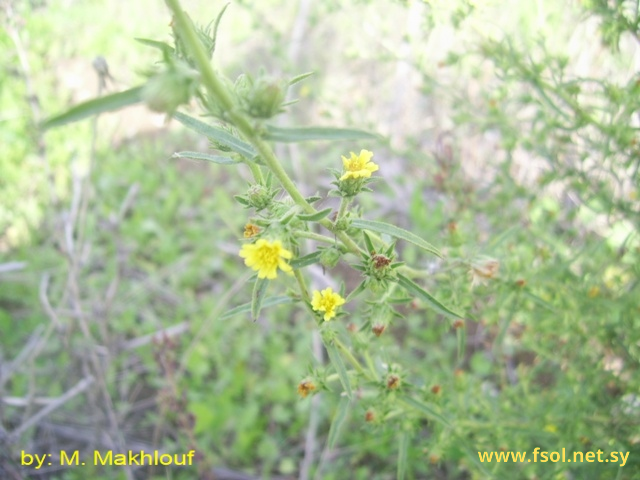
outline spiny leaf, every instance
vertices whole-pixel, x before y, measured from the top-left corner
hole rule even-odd
[[[332,208],[327,208],[325,209],[317,212],[313,214],[299,214],[298,217],[299,219],[307,222],[312,221],[318,221],[324,218],[330,214],[332,210]]]
[[[296,76],[289,80],[289,86],[291,86],[309,77],[315,73],[316,72],[308,72]]]
[[[239,139],[224,129],[212,126],[194,118],[179,112],[177,112],[172,116],[187,127],[205,136],[211,140],[217,142],[226,146],[248,159],[252,159],[256,156],[256,152],[251,145]]]
[[[400,434],[398,454],[397,475],[397,480],[404,480],[407,470],[408,449],[410,442],[410,437],[409,432],[405,431]]]
[[[167,43],[150,39],[140,38],[133,39],[143,44],[160,50],[165,53],[170,54],[174,53],[174,48]]]
[[[349,411],[351,400],[347,397],[342,397],[339,403],[336,414],[331,424],[327,442],[328,449],[333,449],[339,437],[341,430],[341,428],[347,418],[347,415]]]
[[[355,219],[351,221],[351,226],[362,229],[365,229],[388,235],[394,237],[407,241],[441,258],[443,257],[440,251],[420,237],[408,231],[393,225],[387,223],[362,219]]]
[[[224,156],[212,155],[204,153],[188,151],[181,152],[177,152],[172,155],[172,158],[179,159],[184,158],[198,160],[204,160],[223,165],[229,165],[241,163],[237,160]]]
[[[299,269],[318,262],[320,258],[322,251],[317,251],[299,258],[292,259],[289,264],[292,268]]]
[[[252,295],[251,310],[251,315],[254,322],[258,318],[264,299],[269,282],[268,279],[264,278],[263,279],[257,278],[254,287]]]
[[[329,342],[325,342],[325,347],[328,353],[331,362],[336,370],[337,373],[345,391],[349,399],[353,398],[352,397],[352,391],[347,371],[342,359],[340,353],[337,348],[333,343]]]
[[[441,314],[458,319],[462,319],[464,317],[457,313],[443,305],[443,304],[421,287],[406,277],[398,273],[398,284],[404,288],[407,292],[416,296],[426,302],[429,307]]]
[[[378,139],[376,135],[361,130],[341,128],[323,127],[315,127],[293,128],[276,127],[268,124],[265,139],[277,142],[292,143],[306,141],[328,140],[331,141],[373,139]]]
[[[120,109],[130,105],[138,103],[142,101],[141,94],[143,86],[140,86],[121,92],[104,96],[81,103],[73,107],[64,113],[50,118],[44,121],[40,126],[45,130],[81,120],[99,114]]]
[[[219,320],[225,320],[234,317],[235,315],[244,314],[251,312],[252,303],[247,303],[242,305],[235,307],[229,310],[221,316],[220,315]],[[270,297],[264,299],[262,303],[262,308],[265,308],[277,305],[284,304],[294,303],[296,301],[290,297],[286,296],[276,296]]]
[[[448,420],[436,411],[434,407],[425,403],[414,398],[409,396],[404,396],[406,397],[402,397],[402,401],[407,404],[420,411],[424,414],[430,419],[434,420],[447,426],[451,426]]]

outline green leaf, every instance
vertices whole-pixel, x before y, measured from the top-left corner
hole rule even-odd
[[[421,287],[406,277],[398,273],[398,284],[404,288],[408,293],[412,294],[426,302],[431,308],[441,314],[458,319],[464,319],[461,315],[444,306],[443,304]]]
[[[264,278],[263,279],[257,278],[254,287],[252,295],[251,310],[251,315],[254,322],[258,318],[266,292],[269,283],[268,279]]]
[[[443,256],[439,250],[420,237],[406,230],[387,223],[362,219],[353,219],[351,222],[351,226],[356,228],[365,229],[388,235],[394,237],[407,241],[443,259]]]
[[[351,400],[347,397],[342,397],[339,403],[336,414],[331,424],[330,430],[328,436],[327,445],[329,449],[333,449],[340,435],[341,429],[347,418],[350,408]]]
[[[294,303],[296,301],[290,297],[286,296],[275,296],[264,299],[262,303],[262,308],[265,308],[277,305]],[[252,303],[247,303],[242,305],[235,307],[229,310],[221,316],[220,315],[219,320],[225,320],[233,317],[237,315],[251,312]]]
[[[289,86],[291,86],[309,77],[315,73],[316,72],[308,72],[296,76],[289,80]]]
[[[312,264],[318,263],[322,252],[321,251],[317,251],[299,258],[292,259],[289,263],[290,266],[295,269],[299,269],[308,266]]]
[[[317,212],[313,214],[300,214],[299,213],[298,218],[306,222],[313,221],[318,221],[326,217],[331,213],[332,209],[333,208],[327,208],[325,209]]]
[[[421,401],[409,396],[402,397],[402,401],[412,407],[422,412],[426,416],[430,419],[434,420],[446,426],[451,426],[448,420],[436,411],[434,407]]]
[[[205,136],[213,141],[224,145],[247,158],[252,160],[257,154],[251,145],[239,139],[224,129],[212,126],[194,118],[179,112],[177,112],[172,116],[188,128],[193,130]]]
[[[341,128],[325,127],[286,128],[267,125],[267,130],[265,139],[277,142],[292,143],[306,141],[326,140],[331,141],[371,139],[378,139],[378,136],[361,130]]]
[[[465,355],[466,351],[466,328],[463,327],[456,330],[457,340],[457,360],[460,365],[464,360]]]
[[[218,15],[215,20],[214,26],[211,38],[212,39],[211,48],[209,53],[211,58],[215,51],[216,46],[218,29],[222,18],[226,10],[230,6],[230,2],[223,7]]]
[[[174,48],[167,43],[149,39],[141,38],[135,38],[135,40],[143,44],[160,50],[164,53],[171,54],[174,52]]]
[[[363,234],[366,247],[369,254],[373,254],[376,250],[368,234],[364,231],[362,231]]]
[[[347,303],[360,294],[366,289],[367,285],[366,280],[364,280],[346,297],[345,302]]]
[[[229,165],[241,163],[237,160],[224,156],[212,155],[204,153],[188,151],[181,152],[177,152],[172,155],[172,158],[179,159],[184,158],[198,160],[204,160],[223,165]]]
[[[404,480],[407,470],[408,449],[410,442],[410,433],[406,431],[401,433],[400,437],[398,453],[397,476],[397,480]]]
[[[104,96],[84,102],[73,107],[64,113],[50,118],[44,121],[41,126],[44,130],[61,126],[70,123],[85,119],[94,115],[116,110],[141,102],[141,92],[144,86],[140,86],[121,92]]]
[[[352,391],[347,371],[342,359],[340,353],[337,348],[333,343],[329,342],[325,342],[325,347],[329,356],[331,362],[336,370],[348,398],[351,399],[352,397]]]

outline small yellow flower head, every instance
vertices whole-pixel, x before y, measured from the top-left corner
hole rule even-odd
[[[299,384],[297,388],[297,391],[299,395],[303,398],[307,397],[309,393],[313,392],[317,388],[315,384],[310,380],[304,380],[299,383]]]
[[[245,258],[245,264],[258,272],[258,278],[276,279],[277,275],[277,267],[289,274],[293,269],[283,259],[292,259],[292,252],[284,248],[279,240],[271,242],[264,239],[260,239],[253,244],[248,244],[244,245],[239,253],[240,257]]]
[[[250,238],[255,236],[259,233],[260,229],[258,226],[250,223],[249,223],[245,225],[244,232],[244,237],[246,238]]]
[[[313,291],[313,298],[311,304],[314,311],[325,312],[324,316],[324,320],[327,321],[331,320],[336,314],[336,308],[344,304],[346,300],[338,294],[333,292],[331,288],[329,287],[321,291]]]
[[[371,174],[379,169],[379,166],[371,161],[373,154],[372,152],[363,149],[358,156],[354,152],[350,152],[350,158],[342,157],[345,172],[339,180],[345,180],[350,178],[354,179],[371,177]]]

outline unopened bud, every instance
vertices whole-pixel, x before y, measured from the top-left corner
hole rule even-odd
[[[150,109],[157,112],[173,113],[180,105],[188,103],[197,88],[198,78],[199,74],[184,64],[179,63],[168,67],[163,71],[150,78],[147,83],[143,88],[141,94],[142,98]]]
[[[320,262],[324,267],[329,268],[334,268],[337,264],[341,258],[341,254],[339,250],[335,247],[331,247],[323,250],[320,256]]]

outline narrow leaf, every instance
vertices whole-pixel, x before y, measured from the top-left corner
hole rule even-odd
[[[230,3],[227,3],[221,10],[216,19],[214,25],[212,36],[211,38],[212,40],[211,46],[209,54],[211,58],[215,51],[216,46],[218,29],[222,18],[227,8],[229,7]]]
[[[370,139],[378,139],[376,135],[361,130],[341,128],[323,127],[284,128],[267,125],[266,139],[277,142],[292,143],[306,141],[328,140],[332,141]]]
[[[412,294],[426,302],[431,308],[441,314],[458,319],[462,319],[462,316],[448,308],[416,283],[400,274],[398,274],[398,284],[404,288],[408,293]]]
[[[256,156],[256,152],[251,145],[239,139],[227,131],[211,125],[179,112],[177,112],[172,116],[187,127],[205,136],[213,141],[224,145],[241,154],[246,158],[251,159]]]
[[[457,360],[460,365],[463,361],[465,356],[466,350],[466,329],[464,327],[456,329],[457,341]]]
[[[409,432],[405,431],[400,434],[398,454],[397,473],[397,480],[404,480],[407,470],[408,449],[410,442],[410,436]]]
[[[242,305],[235,307],[229,310],[221,316],[220,315],[219,320],[225,320],[233,317],[240,314],[245,314],[251,312],[252,303],[247,303]],[[262,303],[262,308],[265,308],[277,305],[284,304],[294,303],[295,300],[290,297],[286,296],[275,296],[264,299]]]
[[[327,444],[329,449],[333,449],[338,439],[341,432],[342,427],[345,422],[347,418],[350,408],[351,400],[347,397],[343,396],[340,400],[335,416],[332,422],[328,436]]]
[[[420,411],[424,414],[430,419],[434,420],[446,426],[451,426],[448,420],[436,411],[434,407],[421,401],[409,396],[402,397],[403,402],[416,409]]]
[[[299,258],[292,259],[289,263],[290,266],[295,269],[299,269],[316,263],[319,261],[322,251],[317,251]]]
[[[264,279],[257,278],[254,287],[252,295],[251,310],[251,315],[254,322],[258,318],[266,292],[269,283],[268,279],[264,278]]]
[[[364,291],[366,288],[366,281],[367,280],[363,281],[347,296],[345,300],[346,302],[347,303]]]
[[[184,158],[198,160],[204,160],[223,165],[229,165],[241,163],[239,161],[226,156],[212,155],[204,153],[188,151],[181,152],[177,152],[172,155],[172,158],[179,159]]]
[[[139,86],[134,88],[121,92],[104,96],[84,102],[73,107],[64,113],[50,118],[44,121],[41,126],[44,130],[57,127],[74,122],[99,114],[116,110],[141,102],[141,93],[143,86]]]
[[[296,76],[289,80],[289,84],[290,86],[295,84],[309,77],[315,73],[316,72],[308,72]]]
[[[375,253],[375,248],[368,234],[364,231],[363,230],[363,234],[366,247],[369,254],[373,254],[374,251]]]
[[[164,42],[149,39],[141,38],[133,39],[143,44],[151,47],[156,48],[166,53],[173,53],[175,49],[168,44]]]
[[[443,257],[440,251],[420,237],[408,231],[393,225],[387,223],[362,219],[355,219],[351,221],[351,226],[362,229],[366,229],[391,236],[407,241],[441,258]]]
[[[310,221],[318,221],[326,217],[331,213],[332,209],[333,208],[327,208],[325,209],[317,212],[313,214],[299,214],[298,217],[299,219],[307,222]]]
[[[349,399],[352,398],[352,391],[347,371],[339,351],[336,346],[332,343],[326,341],[325,346],[327,350],[329,358],[337,373],[345,391]]]

